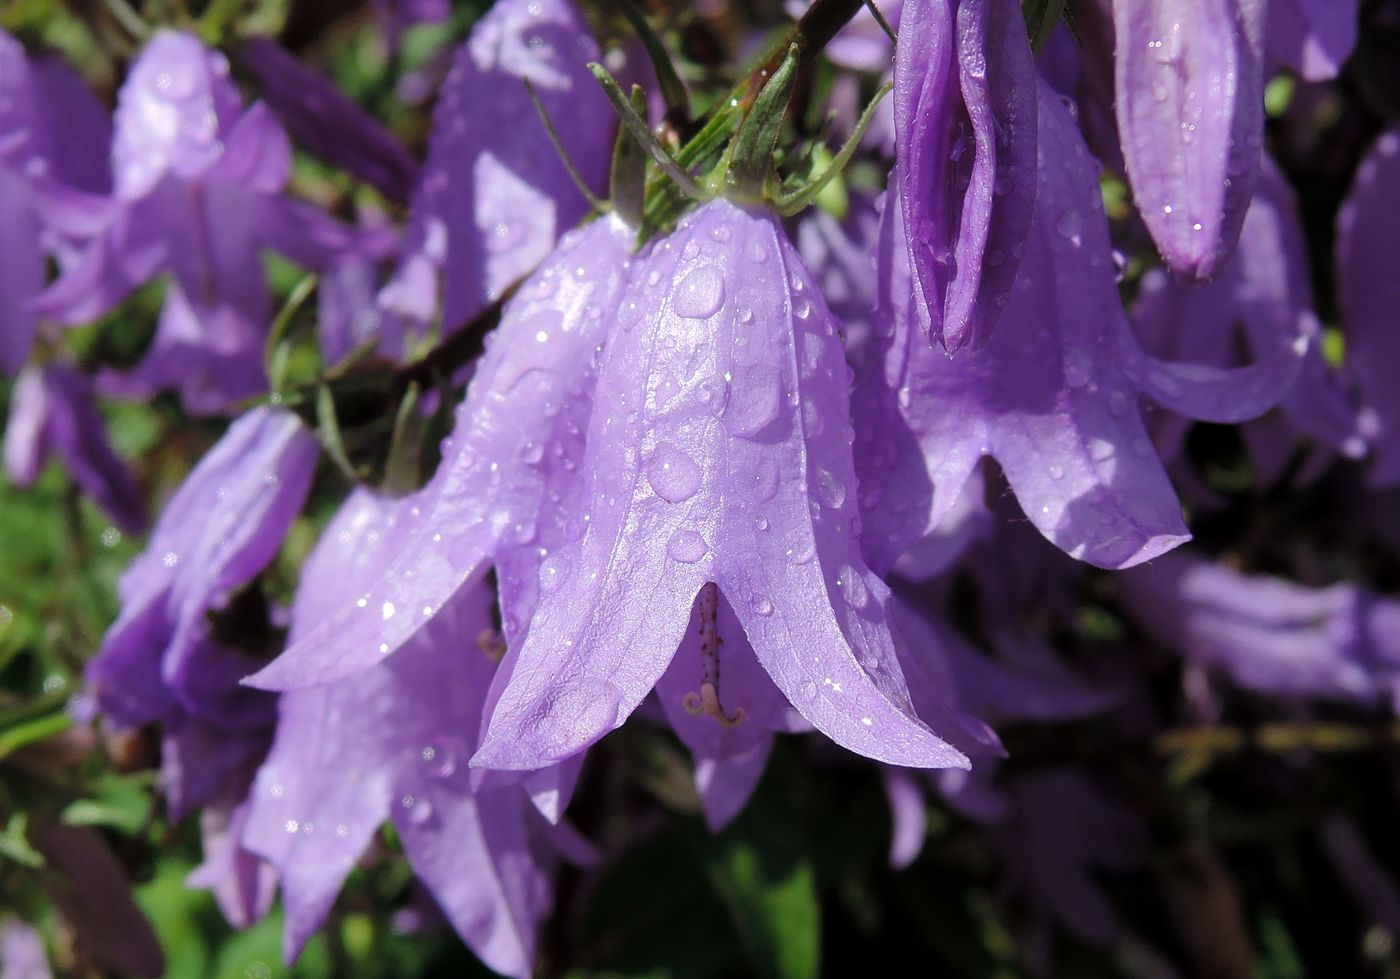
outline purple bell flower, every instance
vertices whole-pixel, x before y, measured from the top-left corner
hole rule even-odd
[[[61,254],[66,242],[52,224],[78,199],[96,199],[111,186],[102,159],[110,139],[110,123],[99,101],[73,71],[55,57],[28,57],[19,41],[0,30],[0,164],[0,276],[0,372],[14,376],[24,364],[33,343],[37,319],[28,304],[45,286],[47,253]]]
[[[56,362],[24,368],[13,390],[5,431],[4,448],[5,469],[15,485],[25,488],[33,485],[48,457],[58,455],[76,483],[127,533],[139,533],[146,525],[145,500],[128,465],[116,455],[108,441],[104,422],[94,403],[91,378],[69,365]]]
[[[880,298],[874,332],[885,353],[858,377],[853,402],[865,552],[873,567],[886,571],[909,546],[929,533],[954,504],[981,456],[997,459],[1027,516],[1045,536],[1070,555],[1105,568],[1125,567],[1148,559],[1188,539],[1178,503],[1140,419],[1138,399],[1143,393],[1164,407],[1204,420],[1236,422],[1257,416],[1279,401],[1296,376],[1307,345],[1305,337],[1286,338],[1264,359],[1246,369],[1226,370],[1153,361],[1138,348],[1120,304],[1097,173],[1073,119],[1056,94],[1041,85],[1038,143],[1044,160],[1025,257],[996,335],[986,346],[951,358],[919,341],[915,329],[917,300],[902,246],[901,207],[887,204],[879,249]]]
[[[1233,365],[1240,334],[1255,357],[1266,359],[1279,344],[1304,336],[1313,340],[1304,356],[1299,375],[1279,405],[1290,435],[1303,435],[1344,456],[1358,458],[1367,449],[1358,425],[1357,410],[1341,376],[1326,363],[1316,342],[1320,329],[1311,294],[1305,243],[1293,192],[1273,163],[1266,156],[1258,189],[1247,212],[1236,252],[1212,283],[1194,284],[1172,278],[1161,270],[1151,270],[1144,278],[1132,312],[1137,334],[1154,356],[1218,367]],[[1283,454],[1272,451],[1272,429],[1250,424],[1244,431],[1266,483],[1277,477],[1279,465],[1287,463],[1294,439],[1290,439]],[[1155,442],[1165,457],[1172,458],[1183,444],[1189,420],[1177,417],[1162,420]]]
[[[422,617],[397,611],[440,607],[496,563],[506,641],[511,643],[527,623],[538,590],[551,588],[557,568],[550,551],[585,526],[564,503],[579,493],[579,464],[591,412],[595,366],[620,302],[630,263],[633,232],[615,218],[604,218],[566,236],[550,258],[522,287],[507,306],[458,411],[459,421],[434,478],[414,498],[417,510],[396,526],[394,547],[384,553],[381,573],[367,583],[363,594],[332,611],[255,678],[258,686],[281,689],[312,685],[348,676],[383,659],[424,626]]]
[[[286,134],[266,106],[256,105],[244,112],[225,57],[204,47],[194,35],[165,31],[156,34],[136,61],[119,93],[112,152],[114,199],[85,208],[73,205],[64,216],[74,234],[91,238],[76,261],[33,304],[34,311],[64,323],[86,323],[109,311],[136,287],[167,270],[173,275],[155,339],[141,366],[112,386],[119,393],[141,397],[163,388],[178,387],[189,411],[214,414],[266,388],[262,364],[264,333],[273,313],[260,252],[268,247],[309,268],[326,268],[352,243],[349,230],[314,207],[281,195],[291,169],[291,149]]]
[[[1178,652],[1189,661],[1222,671],[1241,686],[1281,697],[1338,699],[1362,704],[1399,703],[1400,684],[1400,605],[1348,583],[1317,589],[1269,576],[1249,575],[1184,554],[1174,554],[1117,577],[1122,600],[1139,625],[1155,641]]]
[[[731,606],[759,662],[788,701],[819,730],[851,750],[897,764],[931,767],[967,765],[965,757],[914,716],[897,657],[898,640],[888,616],[888,592],[859,554],[843,359],[835,321],[782,229],[771,219],[717,199],[687,218],[676,233],[655,245],[636,271],[609,341],[581,467],[589,479],[577,536],[541,565],[543,594],[473,764],[491,768],[534,769],[575,754],[621,723],[657,683],[682,644],[698,593],[712,581]],[[714,713],[729,718],[722,679],[714,691]]]
[[[1263,139],[1263,52],[1266,0],[1112,0],[1116,41],[1115,80],[1118,129],[1128,173],[1140,211],[1167,265],[1179,275],[1197,279],[1212,279],[1232,253],[1256,182]]]
[[[9,919],[0,924],[0,973],[9,979],[53,979],[43,941],[38,931],[30,925],[16,919]]]
[[[329,684],[282,694],[275,743],[254,784],[243,842],[276,868],[287,912],[284,952],[290,962],[322,923],[345,879],[385,819],[394,823],[410,864],[466,942],[493,970],[522,978],[532,974],[535,929],[549,907],[552,854],[548,827],[519,783],[475,792],[467,763],[476,746],[482,711],[500,651],[492,622],[492,592],[480,580],[459,592],[442,608],[405,608],[394,613],[423,620],[425,626],[385,662]],[[403,521],[412,521],[413,500],[391,501],[360,489],[349,498],[306,563],[293,615],[291,642],[354,597],[376,576],[380,561],[397,546]]]
[[[1031,218],[1036,189],[1036,143],[1037,79],[1020,7],[1014,0],[912,0],[904,4],[895,65],[894,114],[896,137],[896,175],[915,296],[914,312],[924,333],[952,353],[965,346],[981,347],[991,335],[1013,282]]]
[[[133,727],[160,720],[165,726],[167,791],[175,817],[207,801],[229,781],[249,757],[260,754],[273,717],[274,697],[240,686],[239,680],[259,664],[256,655],[230,645],[214,633],[207,615],[224,607],[234,591],[250,582],[274,557],[290,524],[303,505],[318,457],[318,446],[309,431],[290,413],[260,408],[240,418],[191,473],[165,507],[145,550],[124,574],[119,585],[120,613],[86,672],[99,709],[113,727]]]
[[[458,329],[546,257],[561,234],[585,216],[589,208],[552,145],[523,83],[531,81],[565,148],[589,186],[600,191],[605,182],[616,117],[586,65],[601,56],[596,42],[568,0],[501,0],[477,22],[468,41],[459,48],[438,97],[428,154],[414,195],[398,273],[379,299],[384,306],[422,333],[440,308],[444,334]]]

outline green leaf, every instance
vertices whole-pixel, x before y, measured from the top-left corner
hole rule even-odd
[[[774,202],[775,207],[784,215],[793,215],[807,206],[820,195],[832,179],[844,169],[851,159],[885,95],[892,90],[892,82],[887,82],[879,90],[863,112],[854,130],[833,161],[821,175],[804,186],[779,196]]]
[[[603,88],[625,126],[635,139],[653,158],[670,180],[688,196],[698,200],[706,196],[661,142],[645,120],[635,109],[616,81],[606,68],[597,63],[590,63],[588,67]]]
[[[145,824],[150,811],[151,801],[149,779],[129,778],[108,774],[100,779],[95,787],[98,793],[93,797],[82,799],[69,804],[62,812],[62,821],[71,825],[109,827],[129,836],[137,834]]]
[[[639,227],[642,222],[646,185],[647,155],[625,127],[619,127],[611,163],[610,184],[610,198],[615,212],[632,227]],[[631,97],[633,109],[640,115],[646,112],[646,98],[644,90],[634,84]]]
[[[27,836],[28,814],[23,812],[16,812],[11,815],[4,829],[0,834],[0,858],[5,858],[31,868],[38,868],[44,865],[43,856],[30,845]]]
[[[714,889],[726,907],[746,953],[753,974],[774,979],[814,979],[820,974],[821,912],[815,872],[795,801],[787,794],[771,790],[773,778],[769,778],[770,790],[759,794],[729,828],[707,842],[705,867]]]

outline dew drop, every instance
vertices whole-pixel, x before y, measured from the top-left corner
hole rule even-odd
[[[708,544],[698,532],[690,529],[679,529],[671,536],[667,549],[668,554],[675,560],[685,564],[695,564],[705,557],[709,550]]]
[[[692,270],[678,283],[673,294],[672,307],[679,315],[690,318],[701,319],[712,316],[722,307],[725,297],[724,281],[720,272],[710,265]]]
[[[546,593],[552,593],[558,589],[567,576],[571,568],[568,558],[561,555],[551,555],[541,563],[539,571],[539,582],[541,590]]]
[[[663,499],[671,503],[680,503],[692,497],[698,489],[702,473],[700,468],[690,456],[670,443],[662,443],[657,449],[648,467],[647,476],[652,489]]]
[[[817,494],[822,503],[829,508],[838,509],[844,504],[846,496],[846,488],[843,482],[829,471],[820,467],[817,472]]]
[[[808,680],[803,683],[801,687],[801,695],[807,701],[815,701],[818,690],[817,685],[814,681]]]
[[[1088,355],[1079,349],[1070,348],[1065,351],[1063,357],[1063,368],[1065,383],[1072,388],[1081,388],[1090,381],[1092,370],[1092,363]]]
[[[837,574],[837,584],[847,604],[856,609],[864,608],[868,601],[869,595],[868,589],[859,573],[850,565],[842,565]]]

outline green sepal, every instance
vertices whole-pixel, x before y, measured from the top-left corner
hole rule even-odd
[[[1038,52],[1049,39],[1065,12],[1066,0],[1022,0],[1022,11],[1026,24],[1032,50]]]
[[[631,135],[629,129],[620,126],[612,157],[610,179],[610,196],[613,209],[629,226],[635,228],[641,226],[645,198],[648,155]],[[631,96],[632,108],[640,115],[646,111],[646,96],[642,87],[634,85]]]
[[[728,166],[725,172],[725,186],[730,195],[742,200],[759,200],[774,170],[774,156],[797,77],[799,60],[798,44],[791,44],[782,62],[761,89],[730,147]]]
[[[669,179],[687,195],[697,200],[705,199],[705,194],[690,175],[682,168],[639,113],[606,68],[595,62],[588,65],[633,138],[649,153]]]

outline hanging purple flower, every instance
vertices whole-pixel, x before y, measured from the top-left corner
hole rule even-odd
[[[445,22],[449,17],[451,10],[450,0],[372,0],[372,7],[384,30],[390,49],[397,49],[405,31],[420,24]]]
[[[321,925],[345,879],[384,820],[393,821],[410,864],[467,943],[496,971],[523,978],[532,974],[535,929],[549,907],[552,854],[547,825],[520,784],[474,792],[468,760],[475,749],[488,687],[498,659],[489,588],[477,581],[440,608],[404,608],[401,613],[427,623],[413,638],[383,663],[327,685],[282,694],[276,739],[254,785],[243,842],[276,866],[288,917],[283,949],[289,962]],[[293,615],[291,641],[350,601],[375,577],[380,563],[397,545],[404,522],[412,522],[413,500],[392,501],[360,489],[347,500],[306,563]]]
[[[1020,6],[1013,0],[912,0],[904,5],[896,54],[894,100],[897,181],[912,275],[910,283],[918,298],[914,311],[925,334],[952,353],[966,345],[977,348],[988,340],[1009,294],[1030,222],[1036,187],[1036,76]]]
[[[428,154],[413,200],[401,263],[394,281],[381,294],[382,304],[422,332],[440,308],[444,334],[459,328],[547,256],[560,235],[588,212],[588,205],[561,162],[528,95],[524,82],[530,80],[572,160],[590,186],[600,190],[605,180],[616,116],[585,65],[601,57],[596,43],[568,0],[501,0],[477,22],[468,41],[460,47],[438,97]]]
[[[1044,160],[1025,257],[997,333],[985,347],[950,358],[916,339],[916,317],[897,204],[886,205],[880,245],[880,290],[875,333],[884,346],[883,369],[865,370],[857,381],[853,401],[866,557],[877,570],[887,570],[905,549],[928,533],[952,507],[981,456],[998,460],[1030,521],[1052,542],[1076,558],[1107,568],[1127,567],[1168,550],[1187,538],[1176,498],[1142,425],[1137,400],[1142,393],[1163,406],[1199,419],[1234,423],[1260,414],[1278,401],[1295,377],[1307,346],[1305,337],[1284,338],[1265,360],[1235,371],[1154,361],[1138,348],[1120,305],[1096,170],[1070,114],[1053,92],[1041,85],[1039,141]]]
[[[51,226],[54,215],[65,210],[70,198],[106,193],[110,182],[102,161],[110,136],[110,125],[101,104],[73,71],[55,57],[28,57],[19,41],[0,30],[0,232],[0,298],[0,371],[13,376],[23,366],[33,343],[36,319],[28,303],[42,290],[46,277],[46,253],[58,253],[64,243]]]
[[[262,342],[272,310],[260,252],[268,247],[311,269],[329,266],[352,242],[349,230],[315,208],[281,195],[290,173],[291,149],[285,133],[267,108],[259,104],[244,112],[225,57],[204,47],[194,35],[165,31],[156,34],[133,66],[119,94],[113,145],[114,198],[102,207],[72,207],[62,217],[74,233],[92,238],[79,257],[33,305],[34,311],[65,323],[85,323],[109,311],[137,286],[166,270],[173,276],[153,345],[142,364],[115,388],[134,397],[176,386],[190,411],[212,414],[265,389]]]
[[[261,752],[274,710],[274,697],[240,686],[238,681],[260,663],[256,654],[234,646],[213,631],[208,615],[225,607],[235,590],[249,583],[275,555],[290,524],[305,501],[319,451],[314,438],[293,414],[260,408],[240,418],[200,462],[165,507],[146,549],[123,575],[119,588],[121,611],[86,670],[98,708],[113,727],[133,727],[156,721],[164,723],[167,791],[175,818],[218,793],[247,760]]]
[[[380,575],[367,582],[364,594],[334,610],[256,678],[257,684],[275,689],[312,685],[348,676],[383,659],[424,625],[426,620],[408,610],[440,607],[496,562],[506,640],[512,641],[527,623],[538,589],[551,586],[556,565],[545,555],[586,524],[571,508],[580,489],[579,469],[590,415],[595,371],[611,321],[618,314],[634,233],[616,218],[605,218],[569,235],[509,303],[470,384],[442,463],[430,483],[413,498],[417,508],[396,527],[394,547],[385,552]]]
[[[1376,457],[1370,475],[1371,484],[1380,487],[1400,484],[1400,403],[1392,367],[1400,361],[1400,332],[1396,328],[1396,310],[1400,308],[1400,282],[1393,259],[1400,244],[1400,214],[1396,214],[1400,191],[1400,129],[1384,132],[1361,163],[1337,220],[1338,294],[1349,345],[1347,360],[1359,380],[1365,412],[1363,420]]]
[[[1267,4],[1262,0],[1168,0],[1146,3],[1135,0],[1112,0],[1116,39],[1115,80],[1118,128],[1129,177],[1139,209],[1166,263],[1179,275],[1199,279],[1212,279],[1232,253],[1256,182],[1263,137],[1263,39]]]
[[[1271,57],[1297,72],[1308,81],[1322,81],[1335,77],[1356,46],[1359,30],[1359,0],[1270,0],[1268,10],[1267,50]]]
[[[31,487],[49,456],[57,454],[76,483],[102,507],[123,531],[138,534],[146,525],[145,500],[128,466],[116,455],[108,441],[105,426],[93,400],[91,378],[69,365],[54,362],[43,365],[33,365],[23,369],[12,393],[4,440],[5,469],[16,486]]]
[[[965,757],[915,718],[900,669],[884,584],[867,569],[858,548],[843,359],[835,322],[795,251],[775,221],[718,199],[704,206],[650,252],[618,314],[598,389],[581,468],[589,478],[578,535],[541,565],[543,595],[493,712],[476,765],[529,770],[569,757],[622,723],[656,684],[680,648],[698,593],[712,581],[731,606],[763,668],[790,703],[817,728],[850,750],[897,764],[933,767],[967,765]],[[713,714],[729,719],[722,676],[713,693]]]
[[[1349,583],[1315,589],[1274,577],[1242,574],[1227,567],[1184,554],[1175,554],[1117,577],[1122,601],[1142,629],[1156,642],[1179,653],[1189,661],[1220,670],[1244,687],[1283,697],[1340,699],[1363,704],[1400,702],[1400,605]]]

